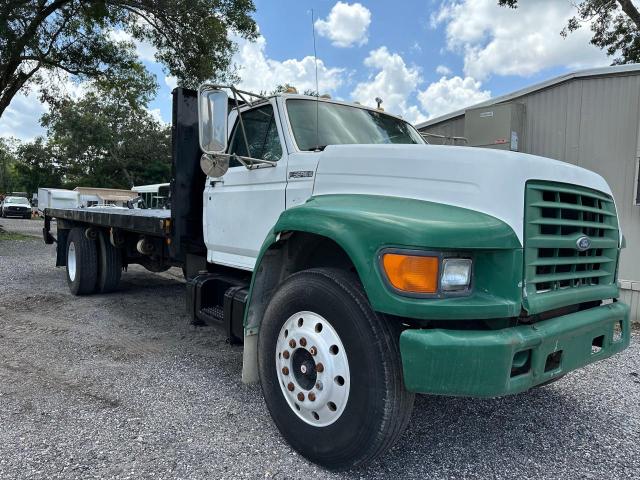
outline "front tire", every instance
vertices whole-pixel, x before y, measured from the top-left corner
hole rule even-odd
[[[70,290],[73,295],[86,295],[94,292],[96,286],[98,267],[98,260],[96,242],[86,238],[83,228],[73,228],[68,235],[67,250],[67,266],[66,270],[67,282]]]
[[[356,277],[344,271],[332,269],[313,269],[296,273],[285,280],[274,294],[264,315],[258,343],[259,373],[266,404],[277,426],[290,445],[310,460],[330,469],[346,469],[360,466],[374,459],[391,447],[407,426],[415,396],[404,388],[399,346],[400,325],[387,320],[372,310]]]

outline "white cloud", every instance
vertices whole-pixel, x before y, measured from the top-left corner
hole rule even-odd
[[[14,97],[0,118],[0,136],[5,137],[14,137],[24,141],[31,141],[36,137],[45,134],[45,131],[41,126],[39,121],[41,116],[48,110],[47,106],[40,101],[38,92],[33,90],[26,94],[20,93]]]
[[[40,100],[40,90],[35,87],[26,92],[20,92],[15,96],[0,118],[0,137],[14,137],[23,141],[32,141],[35,137],[45,135],[46,131],[40,124],[40,117],[49,110],[48,105]],[[69,73],[60,71],[43,72],[44,83],[50,86],[52,91],[56,91],[58,96],[68,96],[75,100],[80,98],[87,92],[86,84],[73,81]]]
[[[173,76],[165,76],[164,79],[166,85],[172,90],[176,88],[177,86],[177,77]]]
[[[163,119],[160,108],[156,108],[152,109],[146,108],[147,112],[151,115],[151,117],[162,125],[167,125],[167,122]]]
[[[438,12],[431,17],[432,26],[445,25],[447,50],[464,55],[464,74],[482,81],[493,74],[529,76],[549,67],[560,66],[575,69],[608,64],[606,56],[601,50],[589,44],[592,33],[587,24],[564,39],[559,33],[576,10],[571,1],[541,0],[533,2],[519,2],[519,9],[499,7],[495,0],[447,0],[442,3]]]
[[[451,75],[452,72],[450,68],[444,65],[438,65],[436,68],[436,73],[438,73],[440,75],[446,76]]]
[[[318,19],[315,23],[315,27],[319,35],[329,38],[334,46],[339,47],[351,47],[355,45],[363,45],[367,43],[368,39],[368,28],[371,22],[371,11],[359,3],[349,4],[338,1],[331,10],[326,20],[322,19]]]
[[[468,107],[491,98],[491,93],[487,90],[481,90],[481,82],[477,81],[470,77],[462,78],[458,76],[448,78],[443,76],[440,80],[431,84],[424,90],[418,93],[418,99],[423,109],[429,113],[430,118],[439,116],[463,108]]]
[[[141,42],[133,38],[129,33],[122,30],[111,30],[109,33],[110,38],[114,41],[119,42],[130,42],[134,45],[138,57],[141,60],[154,63],[156,61],[155,56],[157,49],[150,43],[145,41]]]
[[[351,94],[352,98],[366,105],[376,106],[375,97],[383,98],[383,108],[390,113],[400,115],[408,121],[414,123],[425,120],[426,116],[417,106],[408,104],[410,96],[414,93],[421,82],[420,71],[415,67],[410,67],[406,65],[402,57],[396,53],[390,53],[388,49],[384,46],[370,52],[364,62],[365,66],[376,69],[377,73],[369,78],[367,82],[358,83]]]
[[[234,39],[238,45],[238,50],[232,60],[241,79],[240,88],[256,92],[271,92],[276,86],[286,83],[294,86],[301,92],[307,89],[316,90],[315,77],[315,64],[313,56],[307,56],[301,59],[289,59],[282,61],[275,60],[267,57],[265,52],[266,46],[266,40],[261,35],[254,43],[241,39]],[[344,70],[340,68],[328,68],[322,60],[318,58],[318,89],[321,94],[334,92],[343,82]]]

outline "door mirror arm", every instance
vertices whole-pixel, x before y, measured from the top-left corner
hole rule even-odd
[[[268,160],[260,159],[249,157],[240,156],[236,154],[229,154],[230,159],[236,160],[248,169],[248,170],[252,170],[267,167],[275,167],[277,164],[277,162]]]
[[[206,176],[215,178],[222,177],[228,170],[231,159],[235,160],[242,164],[246,169],[251,170],[267,167],[275,167],[278,162],[241,156],[234,154],[221,153],[217,154],[208,154],[206,153],[201,156],[200,165],[203,172]]]

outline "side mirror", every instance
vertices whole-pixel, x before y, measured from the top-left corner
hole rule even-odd
[[[201,150],[206,154],[210,154],[223,153],[226,149],[227,145],[228,117],[228,96],[226,92],[218,89],[214,86],[205,84],[199,88],[198,103],[199,127],[199,141]]]
[[[200,166],[204,174],[208,177],[218,178],[224,176],[229,168],[229,155],[224,155],[206,154],[206,153],[201,156],[200,162]]]

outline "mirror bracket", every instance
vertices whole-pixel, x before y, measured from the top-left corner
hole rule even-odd
[[[200,164],[203,171],[207,176],[216,178],[221,177],[226,173],[229,167],[230,160],[236,160],[248,170],[254,170],[267,167],[275,167],[278,162],[273,161],[241,156],[234,154],[220,153],[212,154],[204,153],[201,158]],[[225,160],[221,162],[222,158]]]

